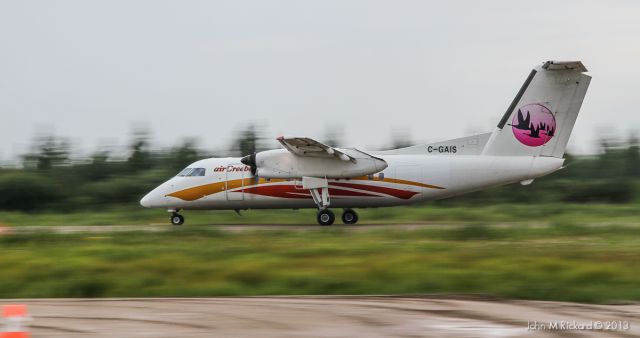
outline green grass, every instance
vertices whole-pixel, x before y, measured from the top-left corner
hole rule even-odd
[[[361,223],[368,224],[403,223],[449,223],[472,222],[543,224],[570,223],[635,224],[640,223],[640,204],[556,204],[502,204],[477,207],[448,207],[429,205],[420,205],[403,207],[368,209],[358,209]],[[40,212],[34,213],[0,212],[0,226],[47,225],[133,225],[168,224],[168,214],[162,210],[150,210],[133,206],[115,207],[101,211],[66,212]],[[310,209],[304,210],[253,210],[243,211],[243,216],[238,216],[232,211],[182,211],[188,225],[234,224],[315,224],[315,211]]]
[[[633,226],[584,226],[573,223],[548,226],[488,226],[477,222],[472,224],[411,230],[390,228],[350,232],[340,227],[324,228],[318,227],[305,231],[261,230],[242,232],[225,232],[212,227],[180,227],[157,233],[54,234],[46,233],[0,235],[0,298],[40,297],[218,296],[229,295],[332,294],[431,294],[435,293],[482,294],[524,299],[559,300],[599,303],[640,300],[640,228]]]

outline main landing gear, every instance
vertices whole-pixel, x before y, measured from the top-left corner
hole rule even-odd
[[[328,209],[318,210],[317,219],[318,223],[323,226],[328,226],[333,224],[335,220],[335,214],[330,210]]]
[[[335,214],[331,210],[327,209],[323,209],[318,211],[317,217],[317,221],[320,225],[324,226],[328,226],[333,224],[335,220]],[[358,215],[354,210],[350,209],[345,209],[342,214],[342,222],[345,224],[353,224],[357,223],[358,219]]]
[[[326,178],[304,177],[302,179],[302,184],[304,189],[308,189],[314,201],[318,208],[317,220],[320,225],[324,226],[328,226],[333,224],[335,220],[335,214],[330,210],[328,208],[330,204],[329,185]],[[358,220],[358,216],[356,212],[351,209],[345,209],[342,215],[342,221],[346,224],[355,224]]]
[[[342,220],[344,224],[353,224],[357,223],[358,219],[358,215],[354,210],[350,209],[345,209],[343,212],[342,216]]]
[[[176,212],[172,212],[172,214],[170,218],[171,223],[174,225],[182,225],[184,222],[184,217]]]

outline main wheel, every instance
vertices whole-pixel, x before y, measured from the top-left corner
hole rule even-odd
[[[170,219],[172,224],[175,225],[182,225],[184,222],[184,218],[182,215],[178,214],[173,214]]]
[[[333,224],[335,220],[335,216],[333,212],[332,211],[328,209],[323,209],[325,210],[320,210],[317,215],[317,220],[320,225],[324,226],[328,226]]]
[[[357,223],[358,219],[358,215],[357,214],[354,210],[350,209],[345,209],[343,212],[342,216],[342,220],[344,224],[353,224]]]

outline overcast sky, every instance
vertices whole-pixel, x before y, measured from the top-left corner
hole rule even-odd
[[[186,137],[199,137],[204,148],[217,149],[227,147],[231,133],[255,120],[270,138],[281,134],[322,138],[333,128],[343,132],[345,144],[367,148],[388,144],[393,131],[409,133],[416,142],[442,140],[492,130],[533,66],[549,59],[582,59],[593,78],[569,146],[575,152],[592,152],[596,137],[604,133],[624,135],[640,127],[640,1],[347,1],[156,1],[42,1],[0,0],[0,159],[10,159],[25,150],[36,133],[48,130],[70,138],[86,153],[99,144],[126,143],[134,125],[142,124],[151,129],[157,145],[170,145]]]

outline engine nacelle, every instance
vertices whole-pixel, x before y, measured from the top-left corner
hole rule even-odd
[[[339,149],[343,152],[354,158],[354,161],[346,160],[346,161],[336,157],[325,157],[301,156],[293,154],[285,149],[271,150],[265,151],[250,155],[242,159],[243,163],[251,166],[257,176],[267,178],[274,178],[295,179],[304,177],[349,178],[367,175],[376,173],[385,169],[389,165],[383,160],[366,154],[354,149]]]

